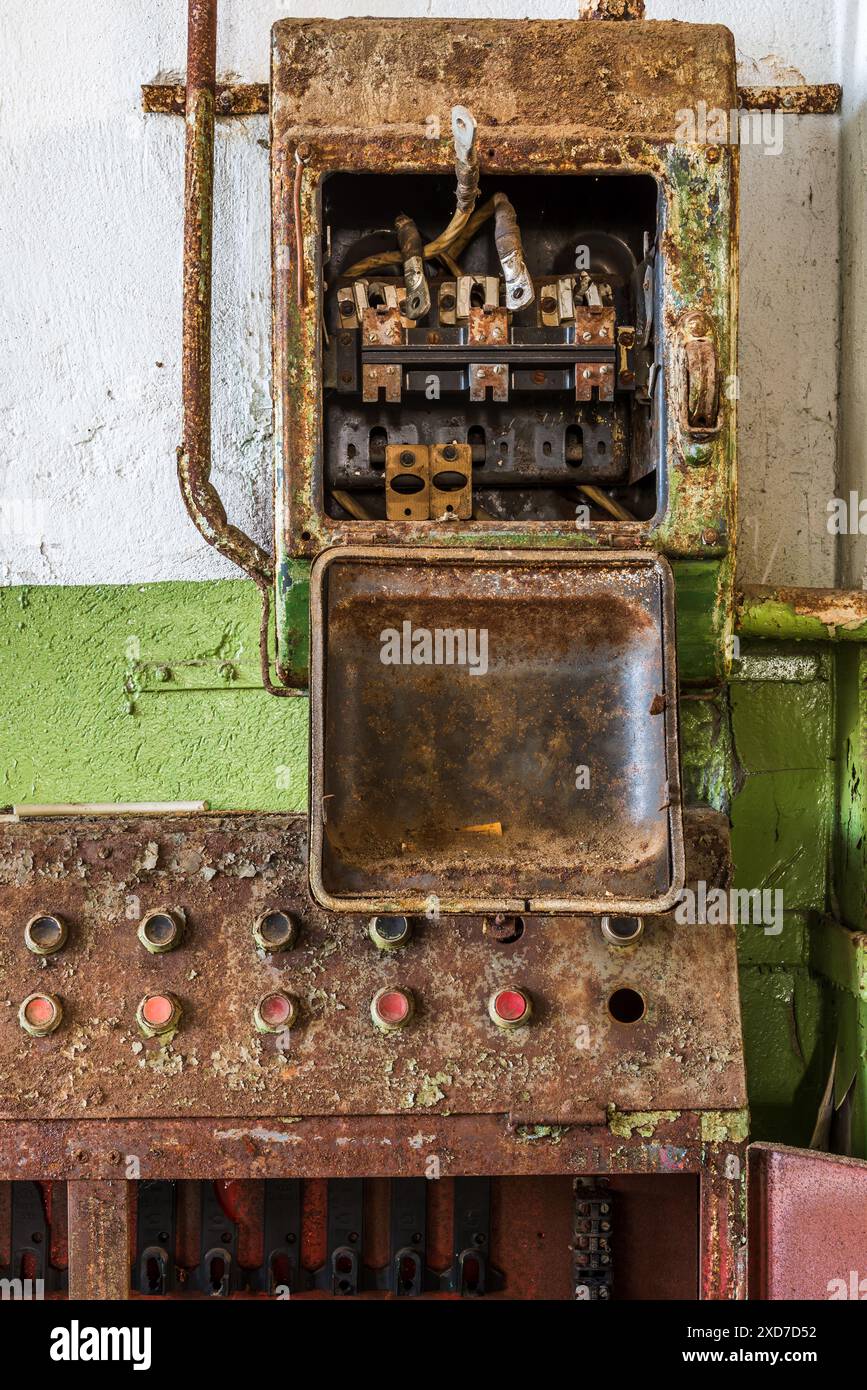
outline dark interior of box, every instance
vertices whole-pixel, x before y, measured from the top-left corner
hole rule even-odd
[[[413,329],[414,371],[407,369],[401,401],[363,401],[353,358],[360,359],[357,325],[348,332],[337,301],[353,282],[344,273],[359,260],[396,249],[395,218],[403,212],[413,218],[426,244],[443,230],[455,209],[453,176],[335,173],[325,179],[322,195],[322,249],[325,285],[324,503],[327,514],[348,522],[358,510],[377,519],[385,516],[385,451],[387,444],[469,443],[472,448],[473,526],[496,520],[610,522],[614,511],[580,489],[584,484],[599,489],[628,516],[646,522],[656,513],[660,500],[658,384],[653,382],[654,331],[636,355],[634,387],[617,390],[612,401],[577,401],[567,374],[544,374],[532,352],[540,335],[554,339],[560,330],[540,329],[540,304],[546,285],[586,267],[595,285],[609,287],[619,326],[636,324],[645,294],[644,271],[649,264],[654,295],[660,263],[653,256],[660,228],[657,183],[646,175],[492,175],[483,174],[477,208],[495,192],[505,192],[515,208],[536,302],[512,315],[512,339],[523,348],[523,381],[514,372],[508,401],[470,401],[466,383],[449,385],[440,340],[449,336],[440,321],[440,289],[450,289],[455,275],[436,259],[427,263],[432,310]],[[488,220],[459,255],[463,275],[501,275],[492,220]],[[389,284],[403,286],[399,263],[367,275],[370,304],[383,303]],[[430,399],[430,379],[446,383],[437,399]]]

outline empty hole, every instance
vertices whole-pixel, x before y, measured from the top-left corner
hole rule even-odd
[[[507,454],[509,447],[507,439],[501,439],[498,446],[501,454]]]
[[[525,927],[524,921],[522,917],[518,916],[513,919],[509,928],[496,938],[503,944],[510,944],[516,942],[522,937]]]
[[[640,992],[628,987],[624,987],[615,991],[608,1000],[608,1009],[611,1016],[615,1021],[628,1024],[636,1023],[642,1018],[645,1012],[645,1002]]]
[[[353,443],[349,443],[346,450],[347,458],[351,460],[355,458],[357,454],[357,447]]]
[[[399,1275],[401,1286],[406,1290],[410,1290],[414,1286],[416,1273],[416,1261],[410,1256],[404,1256],[400,1262]]]
[[[465,1289],[471,1292],[475,1292],[479,1286],[479,1280],[480,1270],[479,1261],[471,1256],[465,1259],[463,1263],[463,1279]]]
[[[566,427],[564,438],[564,453],[566,463],[573,466],[581,463],[583,456],[583,433],[580,426],[573,424]]]
[[[484,465],[486,453],[486,433],[483,427],[475,425],[469,428],[467,432],[467,443],[471,446],[472,456],[472,462],[474,466]]]
[[[411,508],[407,508],[404,512],[404,516],[410,517],[412,516],[412,512]]]
[[[368,297],[368,302],[369,306],[375,308],[385,306],[385,296],[378,287],[370,290]]]
[[[385,465],[385,455],[388,438],[387,431],[381,425],[371,429],[369,433],[368,450],[368,456],[369,464],[372,469],[383,469]]]
[[[416,495],[424,489],[424,481],[420,476],[410,473],[396,475],[391,479],[390,484],[391,489],[400,495]]]
[[[212,1289],[216,1292],[221,1290],[223,1282],[225,1270],[225,1262],[218,1257],[211,1260],[209,1268],[209,1278]]]
[[[432,480],[434,487],[441,491],[448,492],[453,492],[461,490],[466,486],[466,477],[457,471],[447,470],[437,473]]]
[[[606,452],[606,445],[605,441],[600,439],[597,444],[597,451],[600,455],[604,455]]]
[[[146,1268],[145,1272],[147,1288],[148,1292],[155,1294],[161,1293],[163,1284],[162,1275],[159,1262],[155,1257],[149,1257],[146,1262]]]
[[[484,288],[480,285],[474,284],[470,292],[470,297],[469,301],[471,306],[476,307],[484,307],[485,301],[485,295]]]
[[[551,455],[552,451],[552,445],[550,440],[545,440],[542,445],[542,452],[546,457]]]

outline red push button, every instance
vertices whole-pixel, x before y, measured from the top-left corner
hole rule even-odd
[[[147,994],[140,1002],[136,1014],[139,1027],[147,1036],[155,1036],[176,1030],[181,1020],[181,1007],[174,995],[158,993]]]
[[[62,1019],[62,1007],[58,998],[50,994],[34,993],[27,997],[22,1003],[19,1009],[19,1024],[29,1035],[37,1037],[45,1036],[56,1030]]]
[[[532,1013],[532,1004],[529,994],[524,990],[514,985],[494,991],[489,1001],[489,1014],[492,1020],[497,1026],[505,1028],[517,1027],[527,1023]]]
[[[298,1005],[294,997],[281,991],[276,991],[263,996],[259,1001],[254,1011],[254,1023],[259,1032],[280,1033],[292,1027],[298,1015]]]
[[[411,992],[406,989],[388,986],[378,991],[371,1002],[371,1014],[374,1024],[382,1031],[388,1032],[397,1031],[408,1023],[414,1012],[414,1000]]]

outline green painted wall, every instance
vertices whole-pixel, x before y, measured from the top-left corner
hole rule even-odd
[[[262,691],[258,673],[259,595],[249,580],[128,586],[0,588],[0,802],[207,800],[214,809],[297,810],[307,807],[307,698],[277,699]]]

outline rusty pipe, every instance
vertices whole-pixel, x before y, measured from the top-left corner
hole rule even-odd
[[[247,572],[261,586],[273,581],[273,564],[268,554],[249,537],[228,522],[224,508],[211,479],[211,329],[214,137],[216,85],[216,37],[218,0],[189,0],[186,98],[185,197],[183,264],[183,335],[182,358],[183,444],[178,448],[177,464],[180,489],[190,519],[207,542]]]

